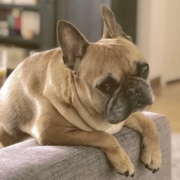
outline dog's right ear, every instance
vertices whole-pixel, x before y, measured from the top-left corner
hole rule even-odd
[[[122,36],[122,29],[117,22],[114,15],[111,10],[107,7],[106,6],[102,6],[102,14],[104,25],[103,34],[103,38],[114,38],[120,36]]]
[[[59,21],[57,26],[57,30],[58,42],[62,50],[63,55],[63,59],[65,66],[72,70],[75,74],[77,72],[79,65],[84,55],[89,44],[88,42],[78,30],[71,24],[65,21]]]
[[[108,7],[104,6],[102,6],[102,14],[104,26],[103,33],[103,38],[115,38],[121,36],[119,37],[123,37],[131,41],[131,37],[126,35],[122,30],[121,26],[118,24],[113,13]]]

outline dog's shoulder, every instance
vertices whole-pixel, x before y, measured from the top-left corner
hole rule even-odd
[[[47,63],[52,59],[54,59],[61,58],[62,54],[62,52],[60,48],[56,48],[54,49],[48,50],[46,51],[38,52],[30,56],[26,59],[25,60],[24,62],[27,63],[36,63],[34,64],[41,63]]]

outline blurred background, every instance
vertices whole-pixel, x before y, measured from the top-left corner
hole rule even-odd
[[[111,8],[115,15],[117,20],[122,27],[124,32],[132,37],[133,42],[137,45],[144,55],[148,62],[151,68],[150,77],[150,81],[156,96],[156,101],[153,106],[148,107],[147,111],[157,112],[167,116],[171,124],[172,132],[180,132],[180,50],[179,46],[180,38],[180,22],[177,17],[180,17],[180,0],[171,0],[171,2],[167,0],[150,0],[152,1],[137,0],[64,0],[0,0],[0,59],[7,63],[0,63],[8,69],[7,76],[22,61],[28,56],[33,53],[57,47],[56,34],[56,25],[58,20],[67,20],[74,24],[84,35],[89,41],[94,42],[100,39],[102,35],[102,30],[103,26],[101,12],[101,6],[105,5]],[[6,72],[3,66],[0,70],[0,78],[3,77]]]

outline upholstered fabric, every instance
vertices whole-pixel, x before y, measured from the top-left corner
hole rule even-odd
[[[146,169],[139,159],[140,155],[140,141],[141,139],[138,133],[133,130],[124,127],[120,132],[115,135],[121,145],[125,150],[129,156],[135,167],[136,174],[135,174],[134,178],[128,178],[121,175],[117,174],[113,167],[111,166],[106,157],[99,149],[91,147],[77,146],[65,147],[67,146],[39,146],[34,139],[29,140],[16,144],[0,150],[0,179],[3,180],[131,180],[171,180],[171,175],[170,171],[171,167],[170,142],[170,129],[168,120],[164,116],[152,113],[146,113],[146,115],[152,119],[155,123],[157,127],[159,132],[160,144],[162,152],[163,157],[162,166],[158,172],[154,174],[150,171]]]

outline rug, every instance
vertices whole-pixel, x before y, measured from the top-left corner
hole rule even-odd
[[[172,180],[180,180],[180,134],[172,134],[171,138],[172,142],[171,141],[172,145]]]

